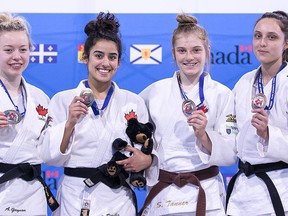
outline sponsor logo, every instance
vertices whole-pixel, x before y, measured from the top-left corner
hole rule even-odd
[[[233,51],[227,52],[219,51],[215,52],[211,52],[211,64],[252,64],[251,59],[252,45],[245,46],[243,45],[235,45]]]

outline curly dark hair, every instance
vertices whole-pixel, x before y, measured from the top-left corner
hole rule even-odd
[[[92,20],[87,23],[84,29],[85,34],[86,32],[87,38],[85,42],[83,55],[83,59],[88,58],[89,58],[89,55],[91,47],[95,45],[97,41],[101,40],[102,39],[112,41],[116,44],[119,55],[119,61],[120,61],[122,54],[122,47],[121,36],[119,30],[120,25],[117,19],[114,14],[109,13],[100,12],[95,20]]]

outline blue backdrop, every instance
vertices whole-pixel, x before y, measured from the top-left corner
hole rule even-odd
[[[27,81],[41,88],[51,97],[57,92],[67,89],[76,87],[81,79],[85,79],[87,75],[86,65],[79,60],[86,36],[83,30],[87,22],[95,18],[98,14],[80,13],[57,14],[51,13],[20,13],[30,22],[32,29],[32,37],[37,48],[31,53],[30,64],[24,74]],[[120,66],[114,79],[120,87],[138,93],[151,83],[163,78],[170,77],[177,69],[173,61],[171,53],[171,40],[173,29],[177,27],[176,14],[171,13],[167,14],[116,14],[121,24],[120,29],[122,34],[124,54]],[[251,70],[259,65],[253,54],[251,41],[254,23],[260,14],[196,14],[199,23],[207,29],[211,43],[212,56],[210,73],[213,79],[217,80],[232,89],[237,80],[246,72]],[[63,172],[61,168],[43,166],[43,176],[54,194],[57,190],[57,183]],[[226,181],[236,172],[236,166],[220,167]],[[145,192],[137,190],[138,204],[142,207]],[[151,49],[151,55],[146,58],[139,52],[142,48]]]

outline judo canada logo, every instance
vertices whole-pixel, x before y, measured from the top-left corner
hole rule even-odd
[[[223,51],[211,52],[211,64],[235,64],[252,64],[251,59],[252,45],[246,45],[248,46],[242,45],[234,45],[234,50],[232,51]]]

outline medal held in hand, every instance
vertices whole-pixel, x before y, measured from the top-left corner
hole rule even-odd
[[[5,116],[7,117],[9,125],[10,124],[18,124],[22,119],[21,114],[18,112],[14,110],[7,110],[5,111],[4,112]]]
[[[82,90],[80,94],[80,97],[84,99],[84,102],[83,103],[88,107],[92,106],[92,105],[94,101],[94,97],[93,92],[90,88],[86,88]]]
[[[182,106],[182,110],[184,114],[186,117],[190,116],[193,112],[194,111],[198,110],[197,109],[196,105],[195,104],[192,100],[188,99],[188,100],[183,101]]]
[[[252,100],[252,107],[253,109],[262,108],[264,109],[266,106],[267,101],[266,97],[263,93],[260,93],[256,94],[254,98]]]

